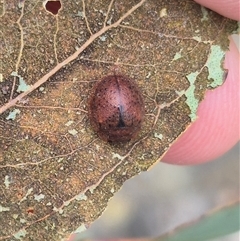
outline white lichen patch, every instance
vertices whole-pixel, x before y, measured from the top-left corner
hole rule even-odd
[[[20,114],[20,110],[18,109],[14,109],[14,110],[10,112],[8,116],[7,115],[6,120],[15,120],[15,119],[18,113],[19,114]]]
[[[78,201],[85,200],[86,202],[87,198],[87,195],[86,197],[85,193],[80,193],[74,198]]]
[[[162,140],[163,139],[163,135],[162,134],[154,133],[154,137],[159,139]]]
[[[117,153],[113,153],[112,157],[113,159],[116,158],[122,161],[124,158],[124,156],[122,156]]]
[[[107,37],[106,35],[103,35],[99,37],[102,42],[106,41]]]
[[[218,86],[222,85],[223,81],[224,71],[222,67],[222,62],[224,58],[225,54],[225,53],[221,48],[220,46],[216,45],[212,45],[211,47],[211,51],[207,61],[206,65],[208,68],[209,75],[208,76],[209,81],[210,79],[214,81],[210,84],[209,85],[214,88]]]
[[[22,218],[20,218],[20,223],[22,223],[23,224],[27,222],[27,220]]]
[[[58,214],[62,214],[64,212],[62,208],[60,208],[55,207],[54,206],[53,211],[60,213]]]
[[[5,207],[0,205],[0,212],[5,212],[10,211],[10,208],[9,207]]]
[[[20,230],[16,233],[13,235],[16,239],[20,240],[25,237],[27,233],[25,229],[22,229]]]
[[[66,123],[65,122],[65,126],[69,126],[73,124],[75,122],[71,120],[69,121]]]
[[[24,80],[22,76],[18,75],[18,73],[14,71],[10,74],[12,75],[10,76],[17,77],[19,81],[18,89],[17,87],[17,92],[24,92],[29,90],[31,86],[27,84]]]
[[[201,18],[201,22],[206,21],[208,21],[209,20],[208,11],[205,7],[201,6],[201,10],[203,17]]]
[[[75,129],[70,129],[72,130],[68,130],[69,134],[73,135],[74,136],[78,134],[78,131]]]
[[[11,180],[10,176],[6,175],[4,179],[4,182],[6,189],[9,189],[9,185],[11,184]]]
[[[187,98],[186,102],[188,105],[191,111],[191,114],[189,115],[192,121],[194,121],[197,117],[197,111],[199,100],[195,98],[195,93],[194,95],[195,88],[195,84],[194,86],[197,77],[199,73],[197,70],[196,72],[190,73],[190,74],[186,76],[190,84],[189,88],[187,89],[185,94]]]
[[[195,36],[192,38],[198,42],[202,42],[202,40],[200,36]]]
[[[35,194],[34,197],[35,200],[39,202],[43,199],[44,199],[45,195],[43,194],[38,194],[40,195]]]
[[[80,233],[87,230],[86,226],[83,224],[82,224],[72,233]]]
[[[89,190],[91,194],[93,194],[95,189],[96,189],[97,185],[91,185],[93,186],[89,187]]]
[[[183,50],[181,50],[175,54],[173,60],[174,61],[180,59],[182,57],[181,52]]]
[[[168,15],[167,12],[167,8],[162,8],[159,13],[160,18],[166,17]]]

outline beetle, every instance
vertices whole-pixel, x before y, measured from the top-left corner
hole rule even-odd
[[[141,93],[135,81],[128,77],[123,75],[108,75],[98,82],[96,84],[89,99],[89,110],[88,110],[90,122],[92,127],[103,140],[110,142],[128,142],[136,136],[140,129],[142,124],[145,111],[144,108],[144,101]]]

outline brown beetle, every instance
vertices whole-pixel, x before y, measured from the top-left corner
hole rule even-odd
[[[140,129],[143,120],[144,114],[144,102],[142,96],[138,87],[134,81],[128,77],[120,75],[110,75],[105,77],[100,81],[96,85],[90,97],[89,106],[89,114],[90,122],[93,128],[103,140],[111,142],[126,142],[131,140],[137,134]]]

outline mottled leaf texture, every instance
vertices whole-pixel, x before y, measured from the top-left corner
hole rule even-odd
[[[0,192],[0,240],[63,240],[74,230],[79,227],[88,227],[104,210],[110,197],[120,188],[124,181],[141,172],[146,170],[160,159],[170,145],[196,118],[197,107],[207,89],[216,87],[223,82],[224,71],[222,65],[228,45],[228,35],[237,28],[237,24],[190,1],[123,0],[119,1],[91,0],[62,0],[60,10],[53,13],[45,8],[46,1],[3,0],[0,4],[0,46],[1,50],[0,61]],[[143,126],[137,138],[126,144],[110,144],[100,140],[90,127],[87,111],[88,99],[94,84],[105,76],[114,73],[126,75],[135,80],[142,92],[146,111]]]

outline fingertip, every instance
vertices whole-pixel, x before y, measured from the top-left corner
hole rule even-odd
[[[210,0],[212,1],[206,0],[196,0],[194,1],[224,16],[234,20],[240,20],[239,9],[239,0],[227,0],[229,1],[223,0]]]

